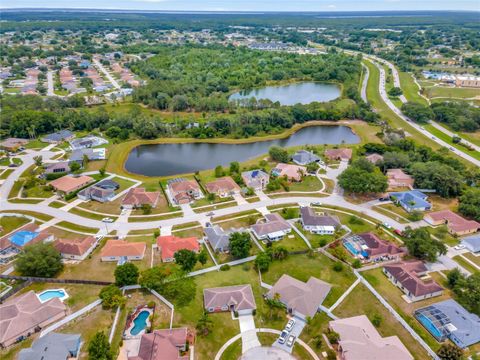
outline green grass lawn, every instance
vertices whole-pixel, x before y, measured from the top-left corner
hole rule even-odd
[[[450,234],[446,225],[442,225],[440,226],[432,227],[428,227],[429,232],[436,237],[445,243],[450,246],[454,246],[458,244],[459,240]]]
[[[0,236],[2,236],[9,233],[14,230],[30,222],[30,220],[24,217],[18,216],[3,216],[5,217],[0,217]]]
[[[408,223],[409,221],[405,216],[397,213],[399,212],[394,212],[392,213],[389,208],[388,208],[384,205],[380,205],[372,207],[374,210],[389,217],[393,217],[397,222],[404,224]],[[395,204],[391,206],[395,207]]]
[[[77,224],[72,223],[65,221],[59,222],[61,223],[55,224],[59,227],[61,227],[73,230],[90,234],[96,234],[98,231],[98,229],[94,228],[87,227]]]
[[[117,194],[130,187],[134,185],[135,183],[135,182],[118,177],[114,177],[110,180],[117,182],[119,185],[120,186],[118,190],[116,190],[116,192]]]
[[[468,252],[466,253],[464,253],[463,256],[467,258],[474,263],[479,266],[480,266],[480,256],[477,256],[472,253]],[[480,271],[480,270],[476,270],[479,271]]]
[[[66,205],[67,204],[60,201],[54,201],[50,203],[49,202],[49,207],[56,208],[60,208]]]
[[[470,150],[465,147],[458,144],[453,143],[452,138],[448,135],[439,130],[432,126],[433,125],[427,124],[429,125],[424,125],[425,130],[426,129],[433,135],[449,144],[451,146],[469,155],[478,160],[480,160],[480,152],[474,150]]]
[[[28,141],[30,142],[24,146],[25,148],[30,149],[44,148],[45,147],[50,144],[40,141],[39,139],[35,139],[35,140]]]
[[[33,217],[41,221],[45,222],[51,220],[53,217],[49,215],[32,211],[16,210],[15,213],[20,214],[28,215]]]
[[[475,273],[480,271],[464,259],[459,255],[458,255],[451,258],[455,261],[461,266],[471,273]]]
[[[78,207],[75,207],[71,209],[70,208],[69,212],[80,216],[95,220],[101,220],[106,216],[98,214],[97,214],[82,210]],[[110,217],[115,220],[118,218],[116,217],[111,215]]]
[[[459,88],[453,87],[437,86],[432,87],[426,87],[425,89],[426,93],[429,98],[441,97],[450,98],[460,98],[464,99],[473,98],[479,95],[479,90],[474,88]]]
[[[290,189],[288,189],[292,192],[298,191],[307,192],[311,192],[318,191],[322,188],[322,184],[320,180],[315,176],[304,176],[301,182],[292,182],[290,185]]]
[[[303,250],[307,250],[308,248],[307,244],[305,242],[297,233],[292,230],[292,232],[291,233],[286,235],[282,240],[277,241],[270,243],[273,248],[280,246],[285,247],[289,252]],[[265,243],[262,242],[264,241],[259,241],[259,242],[265,250],[267,247]]]
[[[334,311],[334,314],[342,318],[363,315],[367,315],[371,322],[374,316],[380,316],[382,320],[378,328],[380,335],[384,337],[393,336],[398,336],[402,342],[416,359],[429,359],[429,356],[423,348],[378,300],[363,284],[359,284],[355,288]]]
[[[420,103],[424,105],[428,105],[427,101],[423,97],[418,94],[419,90],[418,86],[414,81],[412,74],[403,72],[399,72],[400,82],[403,93],[407,100],[407,101]]]

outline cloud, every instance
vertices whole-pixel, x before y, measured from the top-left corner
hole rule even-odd
[[[332,9],[336,8],[336,5],[331,4],[327,6],[327,8],[331,8]]]

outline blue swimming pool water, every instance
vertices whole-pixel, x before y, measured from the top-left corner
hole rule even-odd
[[[39,233],[28,231],[20,231],[11,236],[10,241],[14,244],[18,246],[23,246],[25,245],[34,239],[38,234]]]
[[[60,290],[48,290],[38,295],[41,301],[44,302],[49,300],[53,298],[62,298],[66,295],[64,291]]]
[[[351,243],[347,242],[344,243],[344,244],[347,249],[354,255],[356,256],[359,253]]]
[[[438,339],[442,339],[443,335],[441,331],[431,322],[429,318],[422,314],[417,314],[416,316],[417,318],[422,324],[432,335]]]
[[[147,320],[150,314],[150,312],[145,310],[141,311],[133,321],[134,323],[134,327],[130,330],[131,335],[138,335],[141,331],[145,329],[147,325]]]

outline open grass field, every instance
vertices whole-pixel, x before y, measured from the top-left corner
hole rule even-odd
[[[51,220],[53,217],[49,215],[32,211],[16,210],[15,213],[18,214],[22,214],[31,216],[41,221],[45,222]],[[9,213],[8,211],[7,213]]]
[[[71,223],[66,221],[63,221],[56,224],[59,228],[60,227],[76,231],[81,232],[88,234],[96,234],[99,230],[95,228],[86,227],[78,224]]]
[[[24,217],[18,216],[2,216],[4,217],[0,217],[0,236],[2,236],[9,233],[23,225],[27,224],[30,220]]]
[[[453,143],[452,139],[453,138],[439,130],[432,126],[433,125],[427,124],[429,125],[424,125],[425,129],[426,129],[433,135],[449,144],[451,146],[469,155],[478,160],[480,160],[480,152],[474,150],[470,150],[465,147],[455,143]]]
[[[480,266],[480,256],[477,256],[472,253],[468,252],[466,253],[464,253],[463,256],[467,258],[474,263],[479,266]],[[478,271],[480,271],[479,269]]]
[[[456,99],[454,98],[467,99],[474,98],[480,96],[480,89],[470,88],[449,87],[443,86],[433,86],[431,87],[426,87],[425,90],[426,95],[430,98],[434,98],[438,97],[449,98]]]
[[[426,99],[419,95],[419,88],[415,82],[414,83],[413,75],[409,73],[403,72],[399,72],[400,82],[404,95],[409,102],[415,102],[420,103],[424,105],[428,105]]]
[[[456,257],[455,255],[452,259],[456,262],[461,266],[472,274],[480,271],[476,268],[462,257],[463,256],[457,255]]]

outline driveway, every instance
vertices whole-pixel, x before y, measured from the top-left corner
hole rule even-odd
[[[253,348],[261,346],[256,333],[254,320],[253,315],[239,315],[238,319],[240,327],[242,342],[242,354]]]
[[[295,320],[295,324],[293,328],[290,332],[289,335],[294,335],[296,339],[295,340],[298,338],[306,325],[305,321],[302,319],[295,316],[292,318]],[[277,339],[272,346],[280,349],[286,352],[291,353],[293,349],[294,343],[291,347],[287,346],[286,342],[283,344],[278,343],[278,337]]]
[[[288,353],[278,348],[270,347],[257,347],[252,349],[251,349],[245,353],[240,357],[240,360],[260,360],[258,359],[267,360],[293,360],[297,359]]]

